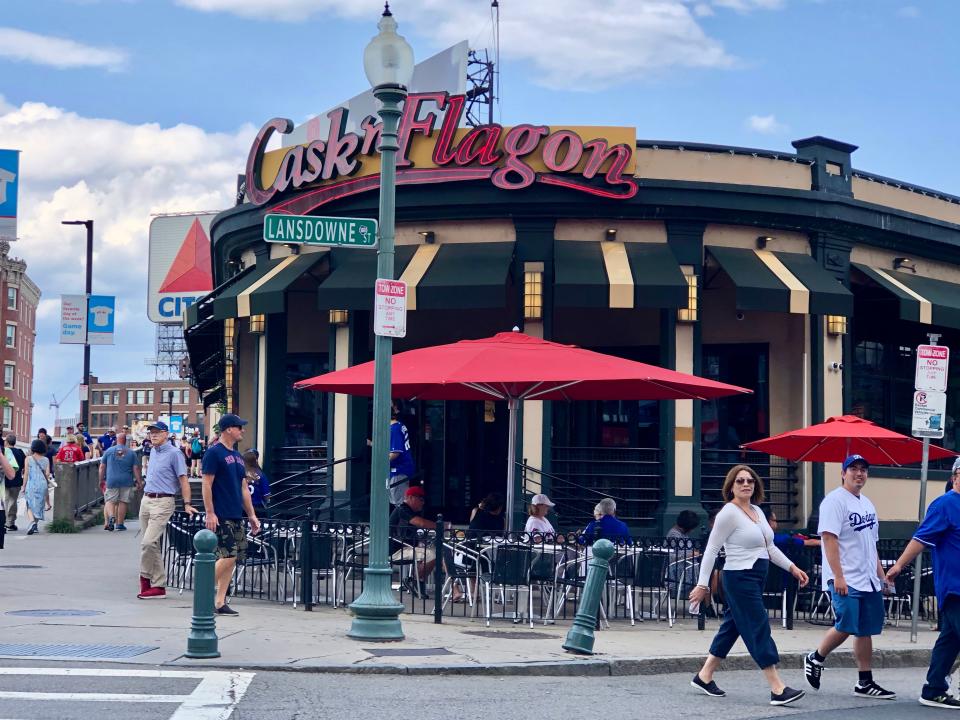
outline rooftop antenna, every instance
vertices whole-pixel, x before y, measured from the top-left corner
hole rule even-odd
[[[499,73],[497,69],[499,62],[499,0],[492,0],[491,5],[494,49],[492,59],[489,50],[470,50],[468,54],[467,71],[468,87],[466,91],[467,102],[465,116],[467,126],[473,127],[494,122],[494,103],[499,97]]]

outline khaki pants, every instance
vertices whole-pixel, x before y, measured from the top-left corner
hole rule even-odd
[[[4,506],[6,514],[6,525],[15,525],[17,517],[18,511],[17,505],[19,496],[23,486],[18,487],[4,487],[4,493],[5,497],[4,502]]]
[[[175,509],[175,498],[171,497],[157,498],[151,498],[144,495],[141,504],[139,518],[141,530],[141,548],[140,575],[149,579],[152,587],[164,587],[166,582],[166,573],[162,557],[161,544],[167,523]]]

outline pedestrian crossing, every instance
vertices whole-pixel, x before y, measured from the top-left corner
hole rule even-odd
[[[99,703],[122,704],[132,711],[120,714],[130,717],[137,716],[135,705],[169,706],[170,715],[164,711],[150,717],[164,717],[168,720],[228,720],[243,697],[255,674],[223,671],[37,667],[2,667],[0,671],[0,706],[5,714],[15,708],[17,717],[0,717],[0,720],[30,720],[42,716],[43,703]],[[159,682],[187,682],[193,686],[191,692],[143,692]],[[98,682],[105,684],[109,690],[96,692]],[[44,688],[5,689],[9,687],[22,688],[29,684]],[[47,690],[59,687],[64,690]]]

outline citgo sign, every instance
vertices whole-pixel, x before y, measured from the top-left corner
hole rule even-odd
[[[171,215],[157,217],[151,222],[149,234],[148,305],[148,316],[151,321],[159,323],[180,323],[187,308],[213,289],[213,284],[209,232],[214,213],[203,214]]]

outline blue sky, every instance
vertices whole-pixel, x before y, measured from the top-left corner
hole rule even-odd
[[[35,387],[35,424],[50,422],[49,395],[67,390],[80,374],[80,349],[56,346],[58,295],[82,290],[82,267],[54,259],[65,254],[82,264],[82,232],[58,226],[64,217],[95,217],[98,229],[94,292],[118,294],[118,346],[94,349],[93,370],[105,379],[141,379],[151,372],[142,359],[152,354],[153,329],[145,318],[146,239],[150,213],[225,208],[255,129],[278,114],[300,121],[367,88],[361,61],[363,47],[374,33],[380,2],[367,0],[4,0],[0,17],[0,147],[22,148],[20,241],[12,252],[25,258],[43,291]],[[505,124],[535,122],[633,126],[638,137],[732,144],[790,151],[790,140],[819,133],[859,145],[853,164],[858,168],[960,195],[955,137],[957,52],[949,32],[960,24],[960,4],[948,0],[515,0],[501,0],[501,101],[497,118]],[[464,38],[477,48],[492,47],[489,0],[396,0],[391,7],[420,60]]]

